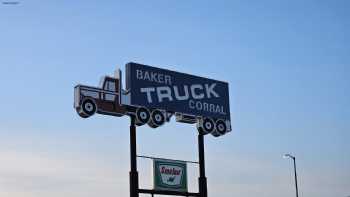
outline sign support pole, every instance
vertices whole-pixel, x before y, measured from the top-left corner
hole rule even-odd
[[[205,166],[204,149],[204,135],[200,132],[198,135],[198,141],[199,159],[199,189],[200,197],[207,197],[207,179],[205,175]]]
[[[139,197],[138,188],[138,179],[137,162],[136,143],[136,134],[135,117],[136,116],[132,115],[130,117],[130,166],[131,168],[129,173],[130,189],[130,197]]]

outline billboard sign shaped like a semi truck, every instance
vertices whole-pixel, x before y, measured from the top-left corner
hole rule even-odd
[[[123,89],[122,80],[122,72],[118,69],[114,76],[102,76],[99,87],[77,84],[74,89],[74,107],[79,115],[83,118],[91,117],[94,113],[120,117],[126,115],[131,115],[135,117],[135,125],[141,126],[146,124],[153,128],[161,127],[165,122],[170,121],[170,116],[175,115],[176,121],[187,123],[197,123],[197,129],[204,134],[211,134],[216,137],[223,135],[231,130],[229,103],[228,83],[224,82],[191,75],[153,67],[135,63],[128,63],[126,66],[126,89]]]
[[[222,134],[231,130],[230,119],[229,96],[229,90],[227,82],[220,81],[168,70],[135,63],[128,63],[126,66],[126,93],[125,105],[138,106],[142,106],[151,109],[158,109],[174,113],[178,121],[182,122],[193,123],[200,121],[198,125],[211,133],[216,131]]]

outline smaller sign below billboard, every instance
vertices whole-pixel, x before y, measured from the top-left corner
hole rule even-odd
[[[154,159],[153,162],[154,185],[154,190],[172,191],[187,192],[187,166],[186,162],[169,160],[163,159]]]

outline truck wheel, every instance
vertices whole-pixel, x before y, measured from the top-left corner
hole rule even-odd
[[[224,135],[227,131],[227,127],[225,121],[223,120],[217,120],[216,123],[216,130],[220,135]]]
[[[151,114],[151,118],[149,122],[148,123],[149,126],[153,128],[156,128],[160,126],[165,123],[165,116],[163,112],[159,110],[153,110]]]
[[[215,129],[215,123],[212,119],[208,118],[203,118],[202,120],[201,118],[197,124],[197,127],[198,131],[204,133],[202,134],[207,134],[213,132]]]
[[[96,112],[97,108],[95,102],[91,99],[86,99],[82,102],[82,106],[81,106],[83,113],[85,113],[87,117],[90,116],[91,116]]]
[[[136,124],[137,126],[141,126],[149,122],[150,118],[150,113],[146,108],[142,107],[136,110]]]

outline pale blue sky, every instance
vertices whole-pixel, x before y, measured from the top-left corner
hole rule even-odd
[[[1,90],[0,137],[0,196],[13,197],[59,197],[128,196],[129,147],[128,118],[117,118],[97,115],[88,119],[80,119],[73,109],[73,87],[78,83],[97,86],[100,76],[112,73],[118,66],[123,69],[127,62],[132,61],[227,81],[230,85],[230,101],[233,131],[229,134],[220,138],[206,137],[207,172],[209,196],[276,197],[294,197],[292,162],[281,157],[285,153],[293,153],[297,158],[301,197],[344,197],[350,195],[350,109],[349,105],[350,95],[350,24],[350,1],[211,1],[136,1],[128,3],[113,1],[38,1],[20,0],[18,5],[0,5],[0,86]],[[172,122],[156,130],[145,127],[138,129],[138,153],[178,159],[197,160],[196,127]],[[140,186],[151,187],[151,162],[140,160]],[[196,167],[190,166],[190,189],[196,191]]]

